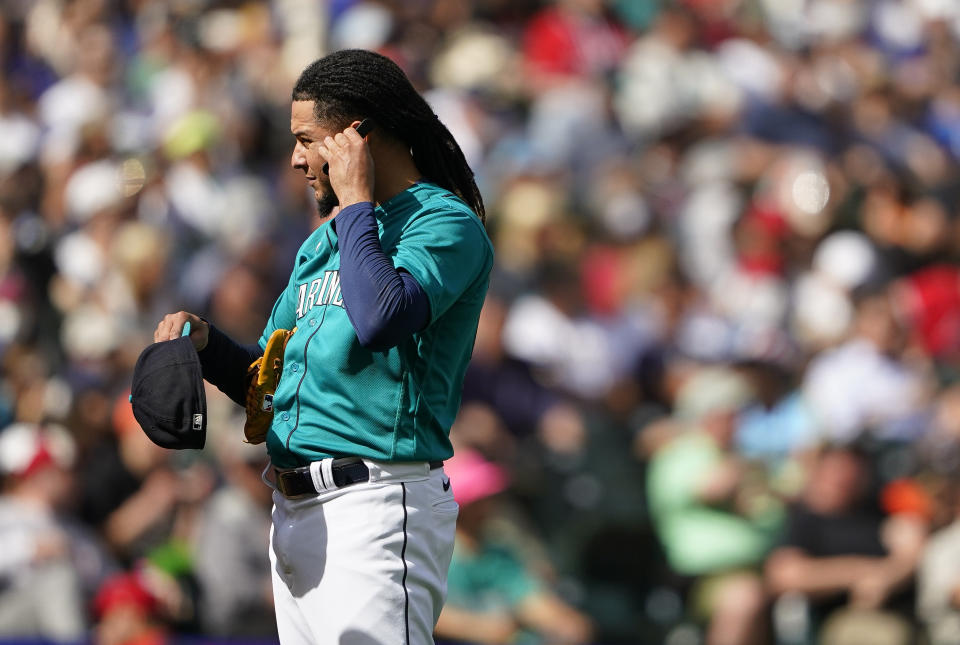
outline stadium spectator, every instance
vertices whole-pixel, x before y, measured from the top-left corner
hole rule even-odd
[[[672,570],[687,580],[689,605],[695,616],[708,621],[707,642],[713,645],[764,643],[766,598],[758,570],[779,526],[779,507],[766,489],[765,474],[755,472],[732,449],[737,415],[755,396],[745,378],[730,370],[702,368],[692,374],[678,392],[674,413],[685,425],[650,457],[647,486],[651,516]]]
[[[113,436],[105,437],[79,475],[82,483],[81,512],[84,519],[100,529],[107,542],[121,560],[131,564],[167,541],[171,534],[185,483],[180,481],[168,461],[169,453],[150,442],[135,420],[126,395],[121,395],[114,403]]]
[[[3,477],[3,493],[0,497],[0,620],[0,638],[20,640],[80,641],[86,633],[87,617],[81,577],[74,562],[69,529],[58,516],[69,496],[71,487],[72,440],[64,433],[28,424],[16,424],[0,430],[0,473]]]
[[[790,509],[782,542],[770,556],[766,565],[766,577],[770,588],[775,594],[798,593],[807,597],[811,615],[811,629],[817,642],[833,645],[871,642],[897,644],[913,642],[913,582],[926,537],[926,523],[909,514],[883,515],[872,499],[870,467],[863,454],[853,447],[829,447],[820,453],[811,471],[801,500]]]
[[[931,645],[948,645],[955,642],[960,631],[960,520],[956,519],[960,499],[957,481],[951,477],[946,487],[945,496],[954,519],[947,525],[932,534],[924,550],[917,577],[917,615],[922,622]]]
[[[94,642],[98,645],[162,645],[169,642],[168,635],[159,618],[160,602],[150,589],[142,574],[137,572],[117,574],[107,579],[99,589],[93,603],[97,622],[94,628]]]
[[[206,632],[221,638],[269,638],[276,633],[269,558],[263,546],[269,537],[271,489],[263,485],[261,474],[266,466],[266,460],[261,450],[236,442],[220,433],[217,451],[225,481],[201,507],[192,551],[195,571],[200,588],[200,615]]]
[[[921,432],[916,423],[916,416],[923,408],[929,395],[924,367],[903,359],[904,331],[895,317],[886,290],[864,295],[857,304],[853,333],[848,341],[821,354],[810,363],[803,386],[805,396],[827,440],[837,442],[855,441],[868,428],[881,438],[912,438]]]
[[[511,643],[522,635],[536,636],[540,642],[588,643],[592,632],[590,620],[560,598],[524,562],[516,547],[498,540],[490,531],[491,514],[496,513],[496,495],[508,487],[508,475],[502,468],[469,449],[462,449],[449,463],[447,469],[460,510],[455,548],[448,579],[448,599],[436,627],[438,637],[480,644]]]

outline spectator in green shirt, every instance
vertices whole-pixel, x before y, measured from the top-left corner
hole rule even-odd
[[[648,493],[651,516],[672,570],[693,582],[689,602],[695,613],[708,619],[707,645],[748,645],[763,642],[766,600],[758,570],[771,545],[782,516],[780,505],[765,490],[763,474],[735,454],[732,447],[737,412],[753,398],[747,380],[732,370],[708,368],[697,371],[679,391],[675,405],[675,417],[683,429],[654,453],[648,468]]]

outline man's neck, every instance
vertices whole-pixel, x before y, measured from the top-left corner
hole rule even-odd
[[[374,190],[374,199],[377,204],[381,204],[400,193],[408,189],[423,178],[408,152],[400,155],[392,155],[386,159],[380,160],[377,166]]]

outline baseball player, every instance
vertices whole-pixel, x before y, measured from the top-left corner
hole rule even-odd
[[[272,464],[263,477],[275,490],[270,550],[279,636],[283,643],[356,644],[420,644],[432,642],[432,632],[443,603],[458,509],[441,463],[453,454],[447,434],[459,407],[462,381],[471,352],[493,261],[492,247],[483,225],[484,207],[472,174],[457,143],[401,71],[390,59],[367,51],[347,50],[328,55],[307,67],[292,90],[291,130],[296,140],[290,163],[304,173],[314,193],[322,223],[300,247],[288,284],[277,300],[257,347],[242,347],[193,313],[168,314],[155,330],[155,341],[178,338],[187,321],[207,379],[247,408],[247,441],[265,441]]]

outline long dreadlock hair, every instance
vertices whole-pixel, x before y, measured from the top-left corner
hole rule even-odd
[[[473,174],[457,142],[399,67],[387,57],[365,50],[352,49],[337,51],[313,62],[302,72],[293,89],[292,99],[314,101],[314,116],[320,122],[339,124],[372,117],[378,130],[383,130],[409,147],[415,164],[425,178],[454,193],[466,202],[484,222],[485,218],[484,205]]]

